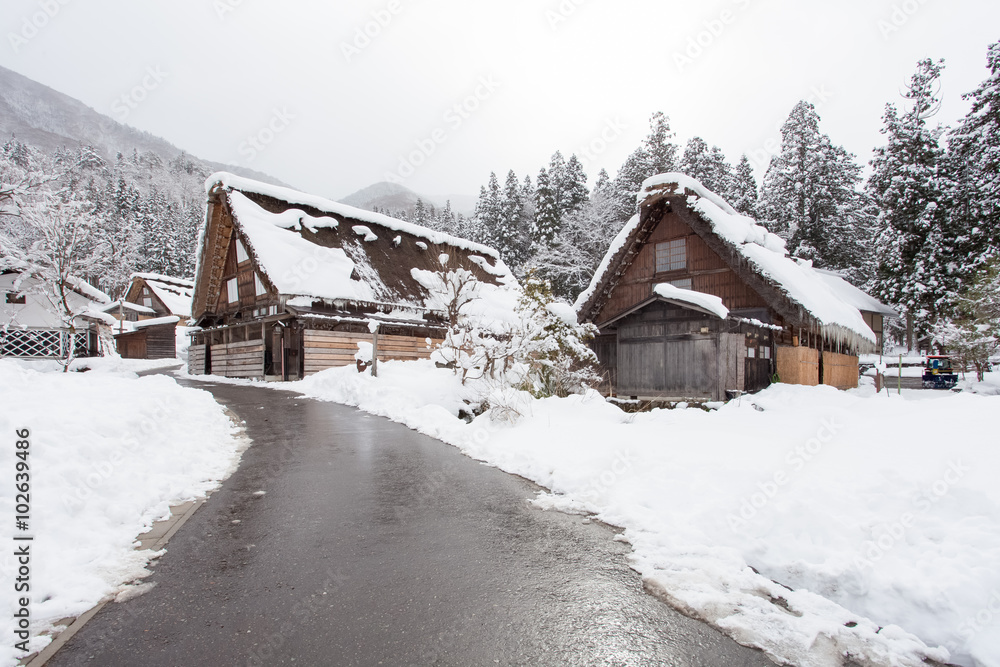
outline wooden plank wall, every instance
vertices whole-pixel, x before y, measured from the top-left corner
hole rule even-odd
[[[262,340],[254,340],[227,344],[211,345],[212,374],[228,377],[247,378],[263,378],[264,352],[264,344]]]
[[[188,349],[188,372],[192,375],[203,375],[205,370],[206,345],[191,345]]]
[[[768,307],[766,301],[755,292],[686,224],[673,213],[668,213],[655,228],[625,273],[608,302],[594,320],[599,323],[606,321],[649,298],[654,283],[691,278],[693,291],[719,296],[730,310]],[[679,238],[686,238],[687,267],[682,270],[656,274],[655,244]]]
[[[176,357],[176,326],[172,323],[167,323],[146,328],[146,359],[159,359],[172,358]]]
[[[859,372],[858,356],[847,355],[823,351],[823,383],[841,389],[850,389],[858,386]]]
[[[745,364],[746,360],[744,334],[720,333],[719,338],[719,363],[720,367],[719,384],[715,400],[727,400],[727,390],[743,391],[745,387]]]
[[[776,364],[779,381],[783,383],[815,386],[819,384],[819,352],[815,349],[802,346],[797,347],[783,346],[776,346]]]
[[[354,356],[358,349],[357,342],[372,342],[372,336],[363,334],[313,330],[305,330],[306,364],[306,374],[335,366],[352,365],[356,362]],[[431,339],[429,345],[425,338],[393,335],[380,335],[378,339],[378,357],[380,361],[395,360],[426,359],[442,340],[438,339]]]
[[[304,373],[309,375],[329,368],[356,364],[355,355],[358,350],[358,342],[372,343],[372,336],[368,334],[315,330],[304,330],[305,361]],[[429,345],[425,338],[394,335],[378,335],[378,357],[379,361],[427,359],[442,339],[430,339]]]

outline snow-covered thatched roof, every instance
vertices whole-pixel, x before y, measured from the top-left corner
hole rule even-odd
[[[433,272],[463,268],[471,271],[482,281],[497,284],[514,284],[514,277],[493,248],[420,226],[304,193],[218,172],[205,182],[209,198],[208,219],[199,241],[197,277],[194,298],[194,315],[199,318],[213,302],[209,292],[218,293],[224,253],[233,231],[254,261],[260,279],[275,290],[291,306],[300,310],[315,303],[366,310],[426,312],[428,289],[414,277],[414,269]]]
[[[131,280],[141,279],[157,299],[159,299],[171,314],[186,318],[191,316],[191,303],[194,287],[194,282],[190,280],[152,273],[132,273]]]
[[[646,179],[638,195],[641,207],[645,210],[654,202],[667,198],[687,210],[679,212],[695,233],[702,237],[734,271],[743,277],[791,325],[817,329],[828,339],[846,342],[857,348],[870,348],[876,343],[876,336],[865,322],[860,310],[862,304],[857,295],[832,283],[834,279],[848,284],[838,277],[822,273],[812,267],[810,262],[794,259],[788,255],[784,240],[768,231],[754,220],[740,214],[719,196],[684,174],[670,173]],[[647,215],[636,215],[628,222],[616,237],[588,287],[578,298],[575,305],[582,319],[593,319],[604,305],[642,240],[639,231],[648,231],[660,221]]]

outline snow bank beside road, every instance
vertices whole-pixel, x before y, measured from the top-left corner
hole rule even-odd
[[[235,469],[244,442],[236,437],[234,426],[208,392],[180,387],[172,378],[160,375],[140,378],[123,370],[129,363],[96,363],[100,369],[85,373],[40,372],[11,361],[0,360],[0,437],[5,439],[0,450],[0,531],[4,555],[0,559],[4,596],[0,597],[0,632],[6,639],[0,649],[0,665],[15,665],[13,613],[15,609],[14,579],[19,564],[13,558],[15,499],[15,430],[30,429],[30,527],[17,535],[31,535],[30,606],[32,635],[51,628],[56,620],[81,614],[106,597],[121,591],[125,585],[148,575],[149,552],[134,551],[135,537],[149,528],[154,521],[169,516],[169,505],[205,496]],[[29,644],[31,651],[40,650],[49,640],[35,636]]]
[[[481,416],[469,424],[455,417],[470,393],[451,373],[428,362],[384,362],[376,380],[351,368],[332,369],[286,387],[319,398],[358,406],[460,447],[469,455],[538,482],[552,491],[537,500],[539,505],[589,511],[622,528],[635,549],[633,564],[651,586],[676,606],[719,627],[744,644],[761,647],[778,660],[804,666],[839,666],[846,655],[863,665],[916,666],[926,658],[982,666],[1000,664],[1000,492],[994,477],[1000,466],[996,416],[1000,398],[949,393],[932,402],[875,394],[871,386],[847,394],[828,387],[777,386],[711,413],[693,409],[627,415],[596,396],[538,400],[522,397],[523,419],[514,427]]]

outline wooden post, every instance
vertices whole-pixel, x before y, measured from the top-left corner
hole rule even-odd
[[[377,360],[378,352],[378,326],[377,323],[372,335],[372,343],[373,347],[372,354],[372,377],[377,377],[378,359]]]
[[[902,361],[903,355],[901,354],[899,355],[898,372],[898,376],[897,391],[898,395],[901,395],[901,389],[902,367]]]

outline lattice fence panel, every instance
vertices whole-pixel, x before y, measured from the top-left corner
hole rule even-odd
[[[61,344],[62,332],[51,330],[9,330],[5,332],[0,330],[0,356],[29,357],[59,357],[61,352]]]
[[[86,332],[74,334],[74,357],[87,357],[91,356],[90,341],[90,334]]]

